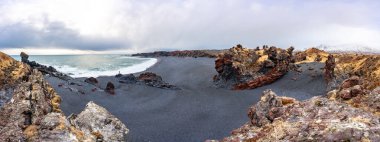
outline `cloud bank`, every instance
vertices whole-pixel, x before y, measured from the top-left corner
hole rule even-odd
[[[25,0],[0,0],[0,49],[29,48],[58,48],[82,50],[107,51],[125,51],[140,52],[158,50],[191,49],[219,49],[228,48],[238,43],[251,47],[265,44],[274,45],[285,48],[291,45],[300,48],[306,48],[323,44],[332,45],[355,44],[380,49],[380,17],[378,9],[380,2],[368,0],[357,1],[351,0],[332,1],[322,0],[312,0],[308,1],[300,0],[281,1],[261,0],[168,0],[162,1],[146,0]]]

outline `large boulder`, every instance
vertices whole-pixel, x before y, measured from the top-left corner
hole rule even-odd
[[[125,125],[119,120],[114,116],[111,114],[104,108],[98,105],[93,102],[89,102],[86,106],[86,107],[82,112],[77,115],[71,115],[70,119],[70,123],[85,134],[91,136],[98,141],[110,142],[110,141],[114,142],[119,141],[125,141],[126,139],[126,135],[129,131]]]

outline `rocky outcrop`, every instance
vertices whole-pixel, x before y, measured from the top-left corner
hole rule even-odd
[[[334,54],[335,59],[335,63],[336,65],[334,71],[334,75],[339,85],[342,81],[352,76],[358,76],[362,78],[363,80],[363,87],[367,89],[371,90],[375,88],[380,85],[380,55],[374,55],[354,54]]]
[[[34,69],[36,69],[43,73],[44,74],[48,74],[66,81],[72,79],[71,77],[61,72],[57,71],[54,67],[50,66],[46,66],[38,63],[34,61],[29,61],[28,59],[29,57],[30,56],[23,52],[20,53],[22,63],[23,62],[27,64]]]
[[[165,89],[177,90],[181,89],[173,85],[163,81],[162,77],[154,73],[150,72],[146,72],[141,74],[137,77],[136,78],[133,74],[123,75],[118,75],[118,78],[120,83],[133,84],[142,84],[147,85],[153,87]]]
[[[380,101],[380,87],[371,91],[365,90],[361,85],[361,79],[357,77],[351,77],[342,83],[338,89],[329,92],[327,96],[319,96],[303,101],[298,101],[292,98],[278,96],[270,90],[264,91],[260,101],[249,109],[248,114],[250,121],[245,124],[241,127],[233,131],[230,136],[220,140],[225,142],[234,141],[380,141],[380,116],[380,107],[378,102]]]
[[[8,90],[7,94],[11,94],[11,98],[5,101],[5,103],[0,109],[0,141],[37,141],[35,142],[44,141],[97,141],[97,137],[95,137],[93,133],[89,134],[80,129],[76,126],[71,124],[66,118],[59,107],[61,99],[59,95],[54,90],[44,79],[42,73],[35,69],[33,70],[27,65],[17,61],[6,55],[0,52],[0,74],[1,72],[0,80],[2,83],[0,87],[1,90]],[[125,134],[128,130],[121,127],[124,132],[118,131],[99,131],[102,136],[118,135]],[[104,111],[100,111],[97,115],[102,116],[109,116],[106,118],[113,118],[111,122],[115,122],[115,118]],[[87,118],[88,124],[92,124],[91,118]],[[103,125],[99,122],[98,126]]]
[[[165,57],[169,56],[178,57],[195,57],[193,58],[201,57],[216,58],[218,54],[219,53],[224,51],[221,50],[186,50],[182,51],[158,51],[150,53],[144,53],[132,54],[132,56],[152,57]]]
[[[239,90],[246,89],[253,89],[273,82],[280,78],[287,73],[290,67],[292,60],[292,53],[294,49],[293,47],[286,50],[274,47],[270,47],[264,46],[262,50],[255,50],[244,48],[240,45],[236,45],[238,46],[232,48],[227,52],[220,54],[215,61],[215,68],[219,75],[214,76],[214,81],[217,86],[222,87],[226,87]]]

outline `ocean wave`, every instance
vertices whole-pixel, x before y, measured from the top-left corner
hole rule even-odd
[[[119,72],[123,74],[128,74],[140,72],[144,71],[150,67],[157,63],[157,59],[153,58],[149,58],[148,60],[141,63],[126,67],[121,68],[116,70],[95,70],[85,69],[81,69],[67,65],[59,66],[52,66],[55,68],[60,71],[69,75],[72,77],[76,78],[81,77],[91,77],[108,76],[112,76],[118,74]]]

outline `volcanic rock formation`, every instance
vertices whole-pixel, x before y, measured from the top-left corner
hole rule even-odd
[[[221,140],[226,142],[233,141],[380,141],[380,114],[380,107],[379,103],[380,88],[370,91],[363,89],[357,77],[353,77],[348,80],[345,80],[340,89],[329,92],[327,96],[319,96],[303,101],[298,101],[292,98],[278,96],[273,92],[269,90],[265,91],[262,96],[260,102],[250,108],[248,114],[250,121],[232,132],[232,135]],[[350,93],[349,98],[345,95]]]
[[[34,142],[47,141],[94,141],[104,140],[117,141],[123,141],[126,134],[129,130],[118,120],[104,109],[92,103],[89,104],[85,110],[72,122],[87,122],[84,124],[70,123],[66,118],[59,107],[61,99],[59,95],[54,90],[44,79],[42,73],[35,69],[32,70],[28,65],[17,61],[6,55],[0,52],[0,92],[5,91],[7,95],[11,97],[5,100],[3,105],[0,109],[0,141],[4,142],[11,141],[30,141]],[[92,113],[98,117],[88,116],[88,110],[93,110]],[[110,120],[103,123],[98,123],[99,120]]]
[[[251,89],[259,87],[273,82],[280,78],[287,73],[289,69],[291,64],[292,54],[294,48],[292,47],[286,50],[274,47],[270,47],[264,46],[262,50],[255,50],[244,48],[240,45],[236,45],[238,46],[232,48],[227,52],[220,54],[215,61],[215,68],[219,75],[214,76],[214,81],[218,87],[226,87],[239,90],[246,89]]]

